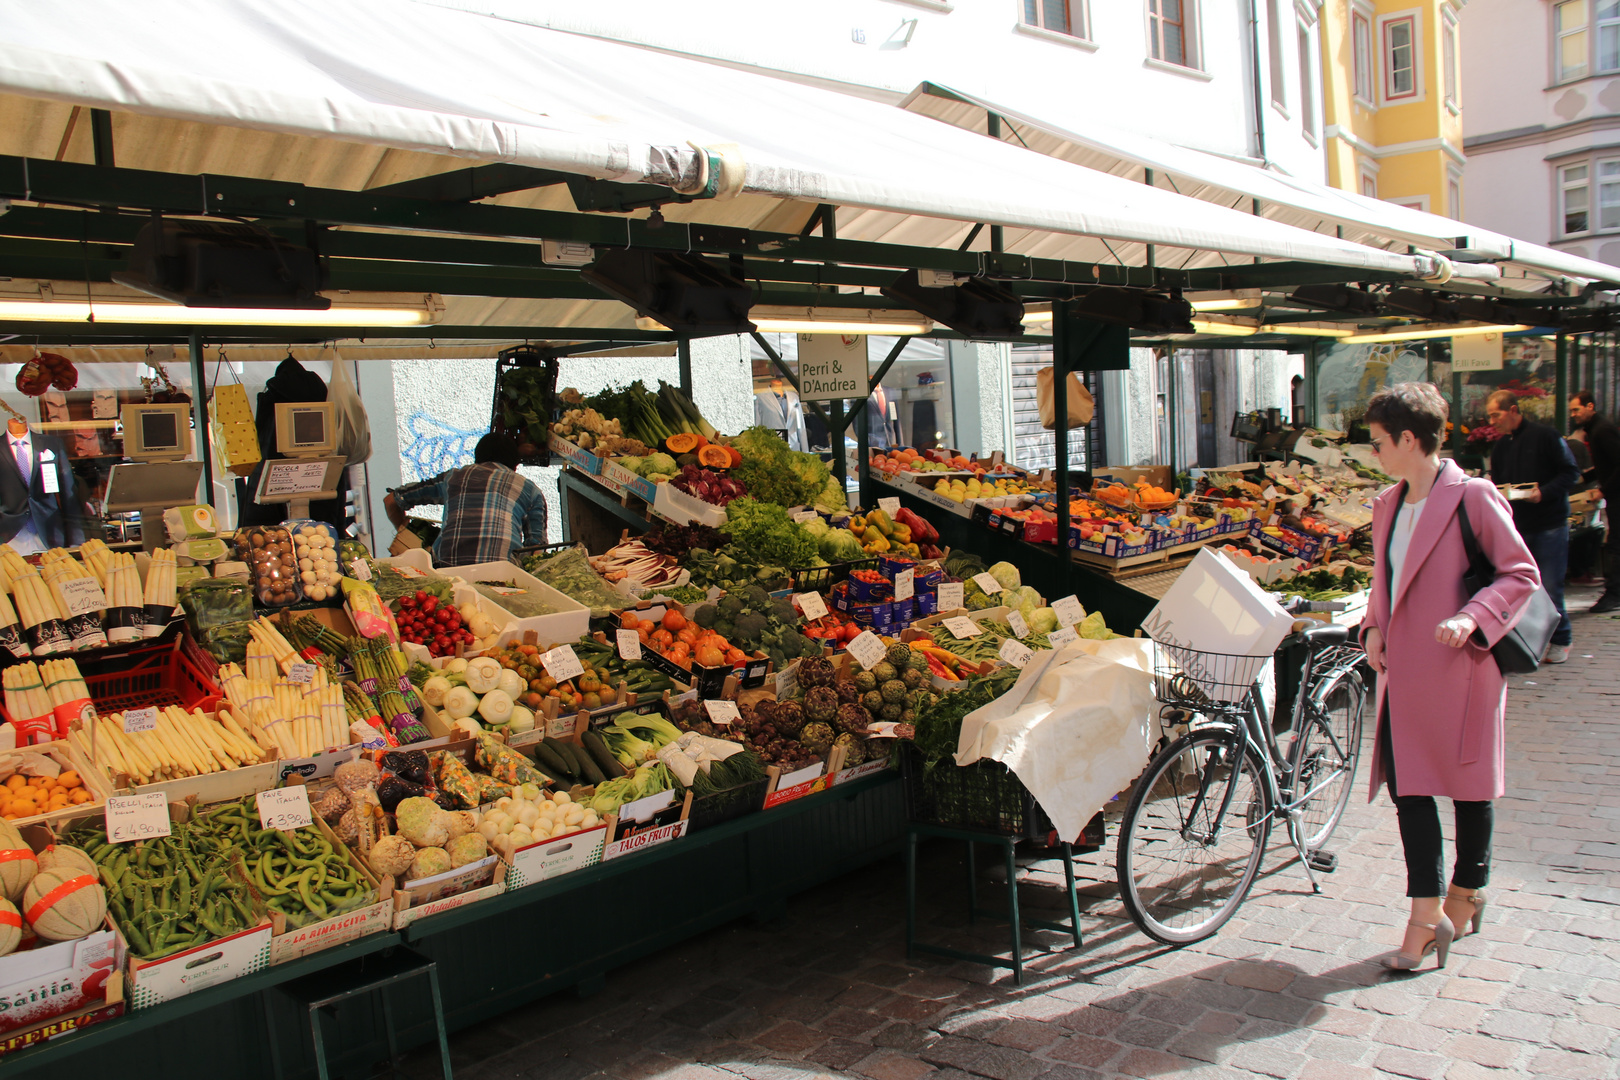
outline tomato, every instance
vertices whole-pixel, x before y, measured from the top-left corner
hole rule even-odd
[[[621,628],[631,630],[636,630],[641,622],[633,611],[626,611],[621,613]]]
[[[673,643],[675,639],[673,633],[667,629],[658,629],[651,634],[651,644],[662,651],[667,651],[668,647]]]
[[[661,624],[663,629],[673,634],[687,627],[687,620],[680,611],[671,608],[665,612]]]
[[[707,645],[698,649],[694,656],[695,661],[698,665],[706,667],[717,667],[725,664],[725,655],[720,649],[711,645]]]
[[[727,647],[724,652],[724,659],[726,663],[733,665],[744,663],[748,657],[741,650],[734,647]]]
[[[699,639],[699,631],[691,625],[687,625],[679,630],[675,635],[677,640],[690,645],[695,645]]]

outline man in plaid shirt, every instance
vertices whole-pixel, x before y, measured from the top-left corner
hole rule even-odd
[[[397,529],[406,526],[406,510],[421,505],[443,505],[442,529],[431,551],[436,565],[453,567],[508,560],[514,548],[547,542],[547,510],[543,494],[535,484],[515,471],[520,458],[516,442],[509,437],[492,433],[484,436],[475,447],[475,464],[451,470],[430,479],[392,489],[384,500],[386,513]]]

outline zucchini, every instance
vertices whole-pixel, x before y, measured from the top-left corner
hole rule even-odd
[[[535,756],[543,770],[550,771],[555,775],[572,774],[574,770],[570,759],[556,748],[562,744],[548,736],[534,746]]]
[[[593,730],[588,730],[580,737],[583,746],[605,777],[614,777],[626,774],[623,766],[616,760],[599,734]]]
[[[572,756],[578,766],[578,774],[585,783],[594,785],[605,783],[607,779],[606,775],[597,765],[588,752],[573,744],[565,743],[564,745]]]

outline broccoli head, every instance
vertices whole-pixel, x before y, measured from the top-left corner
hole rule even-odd
[[[707,603],[697,607],[693,612],[692,621],[702,628],[709,629],[714,627],[719,615],[719,610],[717,604]]]
[[[745,590],[743,596],[746,606],[751,610],[762,610],[769,607],[771,600],[769,593],[758,585],[752,585]]]
[[[715,623],[713,627],[716,633],[730,641],[735,637],[735,625],[730,619],[720,618]]]
[[[790,598],[783,597],[773,600],[770,606],[770,616],[782,622],[791,624],[797,621],[800,616],[794,607]]]
[[[729,640],[751,644],[756,642],[767,628],[768,624],[766,617],[757,613],[749,612],[738,617],[735,621],[733,635],[727,635]]]
[[[743,599],[734,594],[728,594],[719,601],[717,607],[719,615],[726,619],[734,620],[744,609]]]

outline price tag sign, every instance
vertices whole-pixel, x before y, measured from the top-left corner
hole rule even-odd
[[[60,582],[58,586],[70,617],[105,609],[108,605],[103,589],[94,578],[75,578]]]
[[[571,739],[574,735],[577,719],[577,715],[561,715],[550,720],[547,725],[546,733],[548,737],[559,739]]]
[[[878,637],[870,631],[863,631],[847,644],[847,652],[866,670],[870,670],[885,659],[886,647]]]
[[[977,624],[968,616],[957,616],[945,619],[943,624],[958,640],[979,636],[981,631]]]
[[[988,596],[1004,591],[1002,585],[990,573],[986,572],[975,575],[972,579]]]
[[[161,791],[133,795],[108,797],[105,804],[105,825],[109,842],[118,843],[167,836],[171,834],[171,824],[165,795]]]
[[[541,662],[553,679],[560,683],[576,677],[583,673],[583,666],[571,646],[566,644],[557,646],[541,655]]]
[[[815,520],[820,517],[819,513],[814,510],[795,511],[790,517],[794,522],[804,524]]]
[[[267,475],[262,483],[262,496],[267,499],[278,497],[294,497],[322,492],[324,485],[327,466],[326,461],[272,461],[266,463]]]
[[[306,785],[294,784],[285,787],[257,793],[256,800],[259,817],[263,829],[291,830],[312,825],[313,821]]]
[[[1029,633],[1029,627],[1021,612],[1012,608],[1009,612],[1009,624],[1015,636],[1019,638],[1027,637]]]
[[[1053,602],[1052,607],[1060,627],[1068,627],[1078,624],[1086,615],[1083,607],[1073,594]]]
[[[1000,658],[1013,666],[1022,669],[1034,656],[1033,651],[1019,642],[1008,638],[1003,643],[998,654]]]
[[[371,580],[371,569],[367,560],[361,557],[357,557],[349,562],[352,577],[363,582]]]
[[[894,600],[903,600],[911,598],[915,595],[914,585],[915,569],[907,569],[897,573],[894,579]]]
[[[288,680],[294,684],[307,685],[313,681],[316,668],[316,665],[305,663],[295,663],[290,666],[288,673]]]
[[[1274,485],[1269,485],[1262,493],[1262,497],[1268,501],[1276,499],[1281,493]]]
[[[1078,632],[1072,627],[1066,627],[1048,634],[1048,639],[1053,649],[1060,649],[1070,643],[1078,640]]]
[[[938,585],[937,596],[937,610],[943,612],[963,608],[964,592],[964,585],[960,582],[945,582]]]
[[[798,605],[805,619],[810,620],[820,619],[828,614],[828,610],[822,596],[814,591],[797,595]]]
[[[149,707],[128,710],[123,713],[123,729],[126,734],[132,734],[154,730],[156,726],[157,714],[158,710],[154,707]]]
[[[736,703],[729,700],[706,700],[704,704],[705,709],[712,722],[718,725],[729,726],[740,720],[740,713]]]
[[[878,499],[878,507],[887,514],[892,516],[898,512],[900,508],[900,501],[898,497],[886,497]]]
[[[616,632],[616,639],[618,651],[621,658],[628,661],[636,661],[641,659],[642,653],[640,637],[635,630],[621,629]]]

